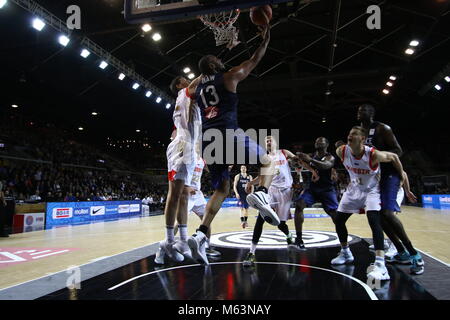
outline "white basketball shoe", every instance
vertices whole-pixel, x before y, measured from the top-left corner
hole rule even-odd
[[[257,191],[247,196],[247,201],[249,205],[259,211],[264,220],[268,223],[272,225],[277,226],[280,224],[280,220],[278,216],[275,212],[270,205],[270,196],[266,193],[262,191]]]
[[[192,259],[192,256],[191,251],[187,243],[187,241],[184,241],[178,240],[173,247],[174,250],[184,256],[185,258]]]
[[[206,235],[202,232],[198,230],[195,234],[188,239],[188,245],[191,250],[192,258],[200,263],[204,264],[209,265],[209,262],[207,258],[206,251],[206,245],[207,239]]]
[[[341,249],[341,250],[336,258],[332,259],[331,262],[332,265],[341,265],[349,263],[352,263],[354,260],[354,258],[350,250],[349,249],[347,250]]]
[[[160,245],[155,258],[155,263],[159,264],[163,264],[166,262],[165,259],[167,257],[177,262],[181,262],[184,261],[184,256],[175,250],[174,251],[173,245],[176,243],[170,243],[166,241],[168,240],[164,240],[160,242]]]
[[[399,253],[398,252],[394,244],[392,243],[391,243],[385,254],[386,259],[391,260],[393,260],[394,256],[395,256]]]
[[[379,281],[384,280],[390,280],[390,277],[387,269],[385,265],[381,263],[377,262],[375,262],[368,267],[367,272],[367,278],[370,280],[375,280]]]

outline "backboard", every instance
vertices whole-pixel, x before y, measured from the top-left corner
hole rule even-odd
[[[260,6],[266,4],[270,4],[274,5],[279,3],[288,2],[293,2],[288,0],[125,0],[125,17],[126,21],[133,24],[157,22],[169,21],[186,20],[194,19],[199,16],[214,12],[229,11],[236,9],[247,9],[254,6]]]

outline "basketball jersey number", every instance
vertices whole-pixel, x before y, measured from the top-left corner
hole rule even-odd
[[[214,106],[219,104],[220,100],[215,87],[214,85],[210,85],[206,87],[205,90],[201,90],[200,94],[204,105],[205,107],[206,108],[210,106]],[[207,100],[205,96],[205,91],[207,95],[208,93],[208,98],[210,98],[207,103]]]

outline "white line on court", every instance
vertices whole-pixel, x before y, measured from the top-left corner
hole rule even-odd
[[[58,254],[70,251],[67,249],[65,250],[63,250],[50,253],[38,256],[33,257],[32,259],[37,259],[49,256]]]
[[[254,262],[257,264],[265,264],[284,265],[297,266],[315,269],[333,273],[346,277],[356,282],[364,288],[369,296],[373,300],[378,300],[377,296],[374,293],[370,287],[366,284],[358,279],[346,274],[337,271],[324,268],[307,265],[297,264],[293,263],[279,262]],[[110,291],[117,289],[119,287],[143,277],[161,272],[166,271],[196,266],[203,266],[200,264],[193,264],[189,265],[179,266],[157,270],[134,277],[108,289]],[[231,264],[241,264],[244,262],[218,262],[214,263],[210,263],[210,265]]]

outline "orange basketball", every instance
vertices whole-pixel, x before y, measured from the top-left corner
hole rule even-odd
[[[269,24],[272,18],[272,9],[270,5],[263,5],[265,6],[257,7],[252,7],[250,11],[250,18],[253,24],[260,26]]]

